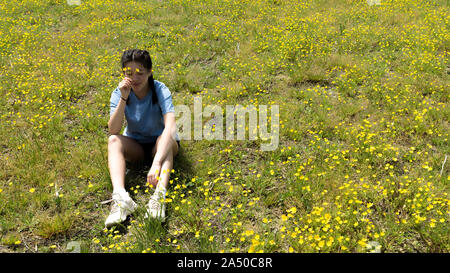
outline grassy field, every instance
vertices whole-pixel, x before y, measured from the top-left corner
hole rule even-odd
[[[336,0],[256,0],[81,1],[81,5],[68,5],[65,0],[41,0],[5,1],[0,1],[0,106],[0,252],[60,252],[79,251],[69,246],[78,244],[83,252],[449,252],[449,154],[449,26],[450,12],[447,1],[381,0],[381,5],[368,5],[366,1]],[[274,151],[260,151],[261,140],[184,140],[175,162],[167,198],[167,221],[163,223],[143,219],[143,208],[154,189],[146,187],[146,173],[150,166],[131,166],[126,179],[127,188],[141,208],[124,225],[108,230],[103,226],[110,207],[99,202],[110,199],[112,190],[107,163],[107,122],[109,118],[109,97],[121,80],[120,59],[123,51],[132,48],[147,49],[153,58],[155,79],[164,82],[172,92],[174,104],[193,106],[194,97],[201,96],[204,105],[279,105],[279,147]]]

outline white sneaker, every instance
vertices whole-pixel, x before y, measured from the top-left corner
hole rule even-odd
[[[157,191],[159,192],[156,192],[151,196],[149,201],[147,205],[147,213],[145,214],[145,218],[148,218],[149,216],[153,218],[157,218],[163,222],[165,221],[165,210],[166,208],[165,199],[163,196],[164,193]]]
[[[131,198],[126,190],[125,192],[118,192],[112,194],[112,199],[102,203],[113,202],[110,213],[105,222],[105,227],[108,228],[114,225],[126,220],[127,216],[134,212],[137,207],[137,205]]]

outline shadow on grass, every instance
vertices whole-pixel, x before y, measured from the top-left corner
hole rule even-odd
[[[128,171],[125,179],[126,181],[126,186],[127,190],[131,188],[135,188],[137,186],[143,187],[147,186],[147,176],[148,172],[151,168],[152,162],[147,160],[140,163],[134,163],[127,162],[127,169]],[[175,173],[171,173],[170,178],[171,179],[178,177],[178,181],[182,181],[193,176],[193,172],[192,165],[190,161],[186,156],[182,143],[179,151],[174,160],[173,168],[175,171]],[[169,186],[168,192],[172,186],[176,186],[173,184]]]

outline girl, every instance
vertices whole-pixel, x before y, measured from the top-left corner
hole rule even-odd
[[[163,83],[153,79],[152,63],[149,53],[145,50],[134,49],[123,52],[121,63],[124,78],[112,93],[110,101],[110,118],[108,126],[110,136],[108,142],[108,165],[113,187],[112,200],[113,204],[110,213],[105,222],[105,226],[109,227],[125,220],[127,216],[135,210],[137,206],[125,189],[125,179],[126,161],[132,162],[149,161],[153,158],[152,164],[147,177],[147,182],[157,187],[156,188],[147,205],[146,217],[150,216],[164,220],[165,216],[165,198],[170,172],[173,166],[173,161],[178,152],[180,145],[180,139],[176,132],[175,113],[171,93]],[[122,128],[124,115],[127,121],[127,125],[122,136],[120,133]]]

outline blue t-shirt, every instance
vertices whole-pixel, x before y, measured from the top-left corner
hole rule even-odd
[[[171,93],[164,83],[154,80],[156,93],[158,100],[158,104],[153,104],[151,89],[144,98],[140,99],[137,98],[132,89],[129,96],[129,103],[125,107],[125,115],[127,122],[127,127],[125,128],[124,135],[132,138],[141,143],[145,143],[156,142],[157,137],[161,135],[165,127],[163,115],[169,112],[175,112]],[[121,93],[118,86],[112,93],[110,101],[110,116],[112,116],[121,98]],[[176,140],[180,140],[178,134],[176,134]]]

